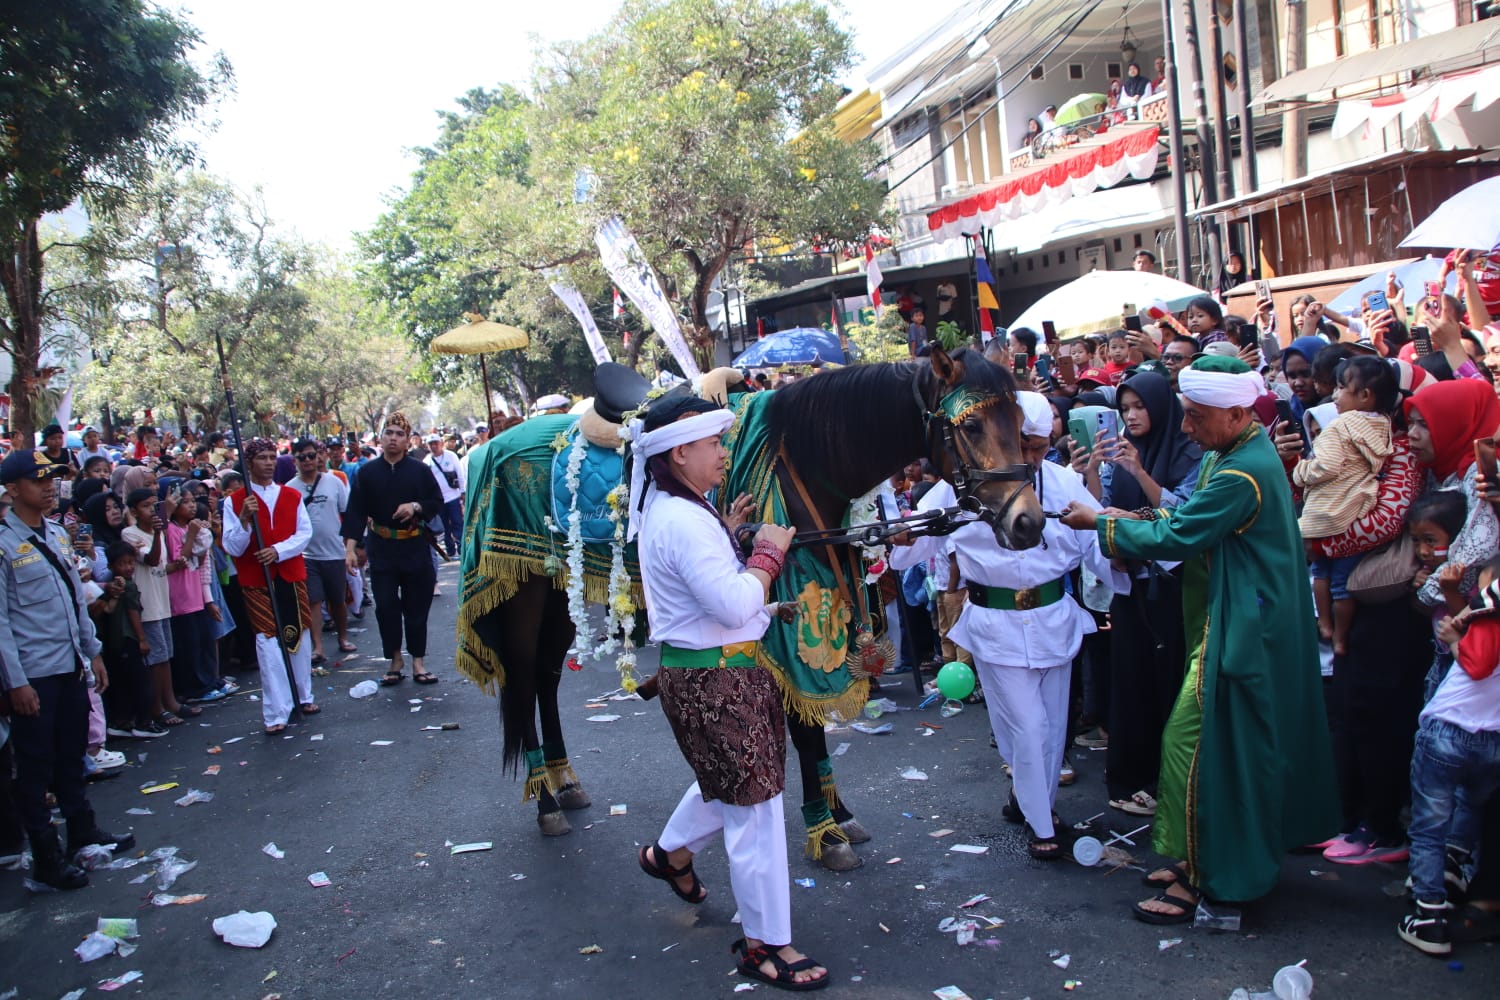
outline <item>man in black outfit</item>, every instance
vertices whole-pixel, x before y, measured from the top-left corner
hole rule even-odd
[[[387,417],[381,434],[381,457],[363,464],[352,477],[351,491],[343,524],[347,565],[352,573],[358,571],[356,544],[369,531],[365,541],[384,656],[391,662],[380,684],[393,686],[402,680],[402,640],[404,623],[406,647],[412,658],[413,680],[426,685],[438,680],[424,668],[427,639],[427,620],[437,581],[425,524],[443,510],[442,498],[429,466],[407,455],[412,427],[402,413],[394,412]]]

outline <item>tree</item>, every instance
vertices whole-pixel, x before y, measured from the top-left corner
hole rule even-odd
[[[30,441],[35,427],[34,405],[43,384],[39,365],[43,336],[46,245],[40,239],[40,219],[83,198],[104,210],[123,193],[117,182],[137,177],[151,156],[181,157],[187,150],[173,138],[176,127],[191,118],[230,77],[228,63],[220,57],[210,71],[200,71],[187,58],[200,39],[196,29],[173,14],[147,7],[141,0],[70,0],[68,4],[6,3],[6,30],[0,33],[0,267],[6,310],[0,317],[0,345],[11,355],[14,367],[10,386],[13,440]]]
[[[706,314],[712,286],[731,257],[757,241],[773,240],[790,245],[860,244],[883,220],[884,182],[872,175],[880,154],[872,142],[844,143],[835,136],[830,118],[843,91],[837,79],[850,66],[851,42],[822,5],[811,0],[629,0],[606,29],[582,43],[557,47],[538,75],[531,171],[539,189],[529,201],[543,238],[535,241],[533,267],[552,260],[571,261],[591,256],[594,223],[615,214],[624,220],[686,311],[690,335],[706,361],[714,342]],[[588,188],[588,202],[568,208],[581,177]],[[567,239],[549,243],[559,221],[574,223]]]

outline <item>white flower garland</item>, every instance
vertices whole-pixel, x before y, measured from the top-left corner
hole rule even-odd
[[[582,515],[578,508],[578,500],[583,462],[586,456],[587,443],[580,433],[572,443],[566,468],[565,483],[570,491],[565,562],[568,574],[566,587],[569,615],[575,625],[575,639],[567,653],[571,660],[592,654],[584,593],[584,546],[582,538]]]

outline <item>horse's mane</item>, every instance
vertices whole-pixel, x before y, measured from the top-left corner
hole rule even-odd
[[[768,416],[772,445],[783,445],[793,466],[853,490],[864,490],[902,463],[923,452],[926,443],[913,388],[915,382],[924,400],[931,406],[935,379],[930,362],[925,360],[857,365],[818,373],[776,390],[769,404]],[[1014,392],[1015,386],[1007,370],[986,361],[980,353],[963,348],[951,355],[964,369],[964,383],[996,394]],[[884,457],[890,469],[869,474],[870,454]],[[853,484],[869,479],[862,487]]]

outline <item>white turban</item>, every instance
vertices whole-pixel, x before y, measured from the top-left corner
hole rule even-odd
[[[571,404],[571,400],[567,396],[557,393],[542,396],[533,403],[533,411],[555,409],[567,409]]]
[[[645,476],[648,459],[677,447],[707,438],[721,436],[734,422],[734,414],[728,409],[715,409],[671,422],[649,432],[645,431],[644,421],[639,418],[632,420],[628,429],[633,455],[629,496],[632,508],[637,508],[646,487]],[[627,531],[627,541],[634,540],[651,506],[649,500],[643,508],[631,510]]]
[[[1248,370],[1240,372],[1205,370],[1189,366],[1178,375],[1178,388],[1182,396],[1201,405],[1218,408],[1249,407],[1266,392],[1265,384],[1260,374]]]
[[[1051,437],[1054,419],[1051,404],[1042,394],[1032,391],[1020,391],[1015,395],[1023,413],[1022,433],[1029,436]]]

